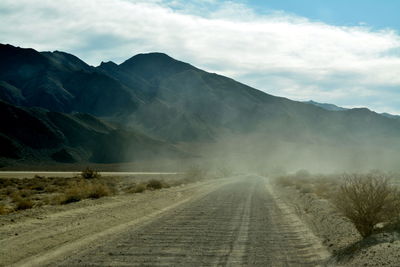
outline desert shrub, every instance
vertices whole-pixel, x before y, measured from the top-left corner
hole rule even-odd
[[[5,189],[4,193],[7,195],[13,195],[13,194],[17,189],[15,187],[11,186],[7,186]]]
[[[27,188],[28,188],[35,191],[43,191],[45,189],[46,185],[46,181],[39,179],[32,179],[32,180],[28,185],[27,183]]]
[[[33,206],[33,202],[31,200],[24,198],[19,198],[15,200],[16,206],[16,210],[20,210],[31,209]]]
[[[23,198],[24,198],[28,197],[32,195],[32,191],[27,189],[24,189],[19,191],[19,195]]]
[[[82,199],[93,198],[99,198],[110,195],[112,194],[112,190],[106,185],[101,183],[95,183],[82,181],[78,181],[70,184],[63,195],[57,197],[55,202],[61,204],[67,204],[81,201]]]
[[[50,193],[58,192],[59,190],[59,188],[57,186],[53,185],[47,185],[44,190],[45,192]]]
[[[100,177],[100,173],[99,173],[95,170],[92,169],[88,167],[86,169],[81,172],[81,177],[85,179],[91,179],[98,178]]]
[[[91,198],[99,198],[110,195],[111,193],[110,189],[107,185],[101,184],[93,184],[89,186],[88,191],[88,197]]]
[[[16,190],[14,191],[9,195],[13,202],[17,202],[19,199],[24,198],[30,197],[32,194],[33,193],[29,190],[25,189],[20,189],[22,190]]]
[[[82,199],[85,197],[84,194],[84,190],[81,186],[77,185],[75,186],[73,186],[67,189],[63,196],[60,199],[60,204],[67,204],[80,201]]]
[[[13,211],[12,210],[6,206],[2,204],[0,204],[0,215],[4,215],[9,213]]]
[[[154,179],[150,180],[147,184],[147,188],[154,190],[163,188],[163,184],[160,180]]]
[[[143,184],[139,184],[135,187],[135,191],[133,192],[137,193],[141,193],[145,191],[146,190],[146,186]]]
[[[394,186],[390,185],[388,178],[383,175],[371,174],[361,175],[353,174],[353,175],[344,175],[344,181],[334,199],[334,203],[338,210],[340,212],[352,222],[362,237],[368,237],[374,232],[375,226],[379,223],[393,223],[399,216],[399,207],[397,206],[398,192]]]
[[[142,184],[137,184],[133,186],[133,187],[128,190],[129,193],[141,193],[145,191],[146,189],[146,184],[140,183]]]

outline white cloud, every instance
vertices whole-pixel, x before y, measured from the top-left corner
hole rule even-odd
[[[373,31],[366,26],[344,27],[333,26],[280,12],[261,15],[241,4],[211,0],[205,1],[194,0],[184,1],[84,0],[80,1],[68,0],[59,1],[43,0],[2,0],[0,4],[0,42],[34,48],[40,50],[62,50],[73,53],[91,64],[97,65],[100,61],[113,60],[119,62],[137,53],[155,51],[165,52],[176,58],[189,62],[199,67],[226,75],[270,93],[300,100],[313,99],[319,101],[350,105],[363,105],[381,111],[394,111],[400,114],[400,56],[398,52],[400,48],[400,37],[394,30]]]

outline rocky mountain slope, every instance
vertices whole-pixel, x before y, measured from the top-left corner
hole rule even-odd
[[[333,111],[316,106],[270,95],[223,76],[201,70],[191,65],[174,59],[162,53],[139,54],[120,64],[106,62],[97,67],[90,66],[75,56],[62,52],[38,52],[32,49],[25,49],[7,45],[0,45],[0,99],[4,101],[1,105],[18,106],[12,108],[24,110],[28,107],[39,107],[47,110],[41,112],[47,116],[62,116],[76,120],[76,112],[89,114],[100,123],[112,125],[125,133],[112,140],[120,139],[121,144],[127,141],[129,133],[165,144],[175,144],[194,154],[199,154],[198,146],[202,151],[211,147],[229,152],[240,150],[245,146],[251,154],[277,154],[283,151],[290,154],[294,150],[301,154],[304,148],[310,153],[322,150],[326,156],[332,147],[339,154],[353,151],[370,150],[395,150],[400,147],[400,120],[389,118],[363,108]],[[120,161],[119,156],[110,154],[101,161]],[[70,125],[61,123],[56,127],[63,133],[69,130]],[[14,133],[5,134],[3,129],[2,134],[13,141]],[[80,146],[83,141],[77,137],[75,145]],[[113,147],[113,143],[104,142],[105,147]],[[97,156],[83,157],[90,160],[99,158]],[[94,148],[87,148],[89,155]],[[24,130],[29,133],[29,125]]]
[[[178,157],[184,155],[177,148],[162,141],[155,140],[137,132],[121,129],[85,113],[78,113],[68,114],[51,111],[41,108],[28,108],[16,107],[0,100],[0,116],[2,124],[0,132],[0,164],[9,166],[13,161],[44,162],[54,162],[65,163],[88,162],[109,163],[163,157],[161,156]]]

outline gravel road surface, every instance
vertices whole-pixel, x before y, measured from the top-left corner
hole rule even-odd
[[[310,232],[293,214],[288,207],[284,206],[269,188],[265,178],[254,176],[234,178],[232,182],[226,183],[207,193],[163,213],[144,225],[129,228],[114,235],[89,246],[74,255],[70,255],[48,265],[69,266],[315,266],[320,265],[329,255]]]

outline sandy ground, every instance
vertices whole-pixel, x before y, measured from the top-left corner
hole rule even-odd
[[[319,198],[315,195],[309,193],[303,194],[292,187],[281,188],[275,187],[275,191],[281,201],[280,202],[292,207],[296,212],[299,218],[312,230],[314,234],[320,238],[323,244],[330,252],[332,256],[327,262],[328,265],[337,266],[400,266],[400,235],[392,233],[378,234],[368,239],[363,241],[353,225],[337,213],[336,213],[332,204],[325,200]]]
[[[0,256],[2,265],[27,266],[133,266],[138,265],[221,266],[315,266],[323,263],[330,256],[319,241],[294,213],[291,207],[280,201],[263,177],[248,176],[208,181],[141,194],[108,197],[97,200],[88,200],[60,207],[49,207],[21,212],[0,217]]]

